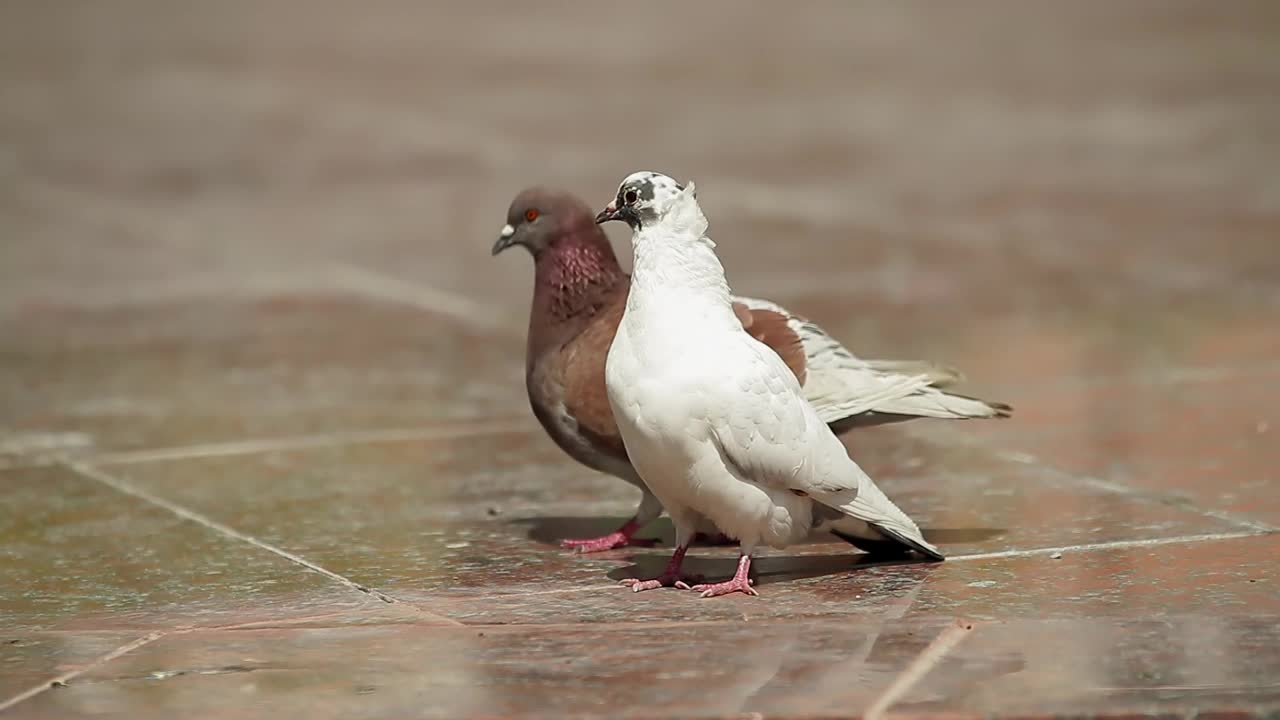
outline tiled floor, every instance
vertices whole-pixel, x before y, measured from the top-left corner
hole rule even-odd
[[[0,19],[0,717],[820,717],[857,715],[1280,714],[1280,52],[1280,5],[1272,3],[808,3],[770,14],[735,3],[646,2],[611,11],[589,3],[455,4],[126,0],[112,3],[6,3]],[[581,557],[557,549],[557,538],[608,529],[633,508],[634,491],[571,463],[540,432],[523,398],[523,333],[531,273],[526,257],[487,254],[513,193],[532,182],[562,186],[603,204],[623,175],[644,167],[696,178],[735,290],[786,302],[866,355],[930,358],[964,368],[968,391],[1015,403],[1016,418],[997,423],[920,422],[854,434],[850,451],[952,557],[941,565],[869,565],[843,544],[818,542],[763,557],[757,598],[626,592],[615,580],[665,561],[667,546]],[[728,573],[733,549],[697,549],[693,572]]]

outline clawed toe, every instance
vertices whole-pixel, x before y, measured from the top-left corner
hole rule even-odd
[[[622,585],[630,587],[633,592],[639,592],[647,590],[655,589],[670,585],[670,583],[660,579],[642,580],[634,578],[628,578],[620,581]]]
[[[759,596],[759,592],[754,589],[752,580],[741,581],[735,578],[731,580],[719,583],[695,585],[687,589],[700,593],[700,597],[705,598],[715,597],[730,594],[734,592],[740,592],[752,596]]]
[[[661,577],[648,580],[643,580],[636,578],[629,578],[618,581],[623,585],[630,587],[636,592],[663,587],[671,587],[682,590],[687,590],[696,589],[688,583],[697,581],[693,578],[676,579],[669,577]]]

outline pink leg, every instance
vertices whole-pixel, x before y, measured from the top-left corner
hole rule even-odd
[[[688,589],[701,593],[701,597],[706,598],[724,595],[739,591],[748,595],[757,596],[758,592],[752,587],[752,583],[748,576],[751,562],[750,555],[741,555],[736,572],[732,579],[720,583],[695,585]]]
[[[664,587],[676,587],[687,588],[683,581],[680,571],[683,559],[687,551],[687,546],[677,547],[663,572],[656,579],[644,580],[633,578],[622,579],[620,583],[629,587],[636,592]]]
[[[657,540],[651,539],[635,539],[634,536],[642,527],[634,516],[616,531],[600,537],[584,539],[565,539],[560,542],[562,547],[575,548],[581,553],[589,553],[605,551],[625,546],[650,546],[656,544]]]

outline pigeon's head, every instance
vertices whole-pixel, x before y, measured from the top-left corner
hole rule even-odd
[[[642,171],[634,173],[623,180],[614,199],[595,218],[597,223],[619,220],[624,221],[634,230],[661,221],[685,196],[686,188],[672,178],[656,172]]]
[[[496,255],[515,245],[522,245],[536,258],[546,249],[567,238],[581,237],[581,229],[589,229],[593,233],[599,233],[592,223],[591,211],[587,205],[569,193],[535,187],[524,190],[518,194],[509,206],[506,223],[492,249],[492,254]]]

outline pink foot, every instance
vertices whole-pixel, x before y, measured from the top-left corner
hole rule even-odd
[[[565,539],[560,542],[562,547],[576,549],[581,553],[589,553],[600,552],[627,546],[637,546],[650,547],[659,542],[655,539],[639,539],[630,537],[619,531],[607,535],[595,538],[583,539]]]
[[[749,578],[750,556],[743,555],[740,559],[737,571],[732,579],[720,583],[695,585],[685,588],[700,593],[702,598],[707,598],[725,595],[735,592],[741,592],[748,595],[755,596],[760,595],[752,586],[752,582]]]
[[[663,574],[657,578],[646,580],[634,578],[621,579],[620,584],[631,588],[634,592],[638,592],[665,587],[679,587],[683,589],[688,587],[679,576],[671,575]]]
[[[672,557],[662,574],[656,578],[645,580],[634,578],[621,579],[620,584],[630,587],[634,592],[639,592],[664,587],[678,587],[682,589],[688,588],[679,570],[688,547],[678,547],[674,552]]]
[[[560,542],[562,547],[576,549],[581,553],[589,553],[600,552],[626,546],[641,546],[648,547],[658,543],[656,539],[639,539],[632,537],[640,528],[638,523],[632,518],[618,530],[600,537],[583,539],[565,539]]]

